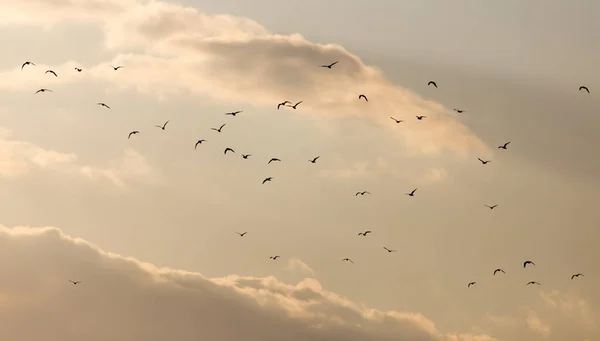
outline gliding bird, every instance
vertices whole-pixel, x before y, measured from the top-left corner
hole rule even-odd
[[[362,97],[367,103],[368,101],[367,97],[363,94],[360,94],[358,97],[359,101]]]
[[[216,128],[211,128],[211,130],[214,130],[220,133],[222,129],[226,124],[221,125],[218,129]]]
[[[158,125],[155,125],[155,127],[157,127],[163,130],[164,131],[166,126],[169,122],[169,120],[167,120],[162,126]]]
[[[339,62],[337,61],[334,62],[328,65],[320,65],[318,66],[326,68],[330,69]]]

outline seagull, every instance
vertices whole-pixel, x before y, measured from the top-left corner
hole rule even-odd
[[[116,67],[111,65],[111,66],[114,70],[115,71],[116,71],[124,66],[116,66]]]
[[[164,131],[166,126],[169,122],[169,120],[167,120],[162,126],[158,125],[156,125],[154,126],[160,128]]]
[[[452,109],[458,113],[463,113],[464,111],[465,110],[456,109]]]
[[[23,62],[21,69],[25,68],[24,67],[24,66],[29,65],[36,66],[33,62],[27,61],[24,63]]]
[[[484,165],[488,163],[489,162],[491,162],[491,160],[485,161],[480,158],[477,159]]]
[[[476,282],[472,282],[468,283],[468,288],[471,286],[476,284]]]
[[[226,124],[221,125],[218,129],[216,128],[211,128],[211,130],[214,130],[220,133],[222,129]]]
[[[427,85],[430,86],[428,85],[432,85],[436,88],[438,88],[438,87],[435,81],[429,81]]]
[[[207,140],[202,139],[200,140],[198,140],[195,144],[194,150],[195,149],[196,149],[199,144],[201,144]]]
[[[277,105],[277,109],[279,110],[281,106],[286,106],[286,104],[291,104],[291,102],[290,102],[286,100],[287,101],[282,102]]]
[[[249,232],[245,232],[241,233],[237,232],[235,233],[242,237],[244,237],[244,235],[245,235]]]
[[[389,117],[397,123],[399,123],[403,122],[403,120],[399,120],[394,118],[395,117]]]
[[[309,160],[308,161],[314,164],[314,162],[315,164],[318,158],[319,160],[320,156],[316,156],[318,157],[313,158],[315,159]]]
[[[251,154],[241,154],[243,158],[244,159],[248,159],[249,156],[251,156]]]
[[[373,232],[369,230],[363,232],[359,232],[358,235],[361,236],[361,235],[366,237],[367,233],[368,234]]]
[[[523,264],[523,266],[525,269],[527,265],[530,264],[534,266],[535,266],[535,263],[529,260],[525,261]]]
[[[579,89],[579,91],[584,90],[588,92],[589,93],[590,93],[589,89],[585,86],[580,86]]]
[[[70,280],[68,281],[74,285],[76,285],[82,282],[80,281],[74,281]]]
[[[234,150],[230,148],[226,148],[224,151],[224,155],[225,154],[229,151],[233,152],[234,153],[236,152]]]
[[[415,117],[419,120],[423,120],[421,119],[426,118],[426,116],[417,116]]]
[[[504,270],[500,268],[496,269],[495,269],[493,273],[494,276],[497,272],[501,272],[505,274],[506,274]]]
[[[304,101],[300,101],[295,104],[293,105],[285,105],[294,109],[297,109],[297,106],[303,102]],[[291,104],[291,102],[287,102],[290,104]]]
[[[276,162],[281,162],[281,160],[277,158],[271,158],[268,162],[269,165],[272,161],[273,162],[278,161]]]
[[[58,77],[56,73],[52,70],[48,70],[44,73],[50,73],[54,75],[56,77]]]
[[[230,115],[235,117],[236,115],[244,111],[236,111],[234,112],[229,112],[224,114],[226,115]]]
[[[531,281],[529,282],[525,285],[530,285],[534,284],[537,285],[541,285],[541,284],[535,281]]]
[[[129,140],[131,136],[132,135],[139,134],[139,131],[135,130],[137,131],[133,131],[129,133],[128,138]]]
[[[355,196],[368,194],[372,194],[371,193],[367,191],[363,191],[361,192],[356,192]]]
[[[342,258],[342,261],[346,261],[350,262],[354,264],[354,262],[352,260],[348,258],[344,258],[343,260]]]
[[[416,193],[417,188],[414,189],[414,190],[409,193],[404,194],[410,196],[412,196],[410,197],[414,196],[415,191]]]
[[[81,72],[83,70],[80,68],[76,67],[74,68],[77,72]]]
[[[318,65],[321,67],[330,69],[339,62],[337,61],[334,62],[328,65]]]
[[[107,108],[108,109],[110,109],[110,107],[104,103],[100,102],[99,102],[96,104]]]
[[[497,204],[491,206],[485,205],[483,206],[490,208],[488,209],[493,209],[499,205]]]
[[[577,277],[584,276],[584,275],[580,273],[576,273],[578,274],[575,274],[571,276],[571,280]]]
[[[388,247],[384,247],[382,248],[388,252],[388,253],[395,252],[396,252],[396,250],[390,249],[386,248]]]
[[[266,178],[262,181],[262,185],[263,184],[267,182],[271,182],[272,181],[272,177],[268,177]]]
[[[281,257],[277,255],[275,256],[270,256],[269,258],[273,260],[277,260],[276,259]]]
[[[507,149],[507,146],[512,142],[509,142],[511,141],[507,142],[500,146],[498,146],[498,149]]]
[[[40,92],[52,92],[52,90],[43,88],[38,90],[34,93],[36,94]]]
[[[367,103],[368,101],[367,97],[363,94],[360,94],[359,97],[358,95],[359,101],[362,97]]]

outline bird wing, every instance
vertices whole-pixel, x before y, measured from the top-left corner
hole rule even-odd
[[[27,62],[25,62],[24,64],[23,62],[21,69],[23,69],[26,64],[27,66]]]
[[[163,128],[166,127],[166,126],[169,122],[169,120],[168,120],[164,123]]]
[[[220,126],[219,130],[220,130],[227,124],[224,124]]]
[[[337,64],[339,62],[337,61],[333,62],[333,63],[328,66],[331,67]]]

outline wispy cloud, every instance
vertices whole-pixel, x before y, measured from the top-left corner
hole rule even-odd
[[[290,258],[288,261],[287,265],[287,269],[293,271],[297,271],[301,273],[302,274],[307,275],[314,276],[315,273],[313,269],[311,268],[305,263],[299,259],[295,258]]]
[[[535,311],[531,310],[530,310],[528,315],[526,319],[526,321],[528,328],[535,332],[540,334],[545,337],[549,336],[551,331],[550,325],[547,324],[542,321],[537,315]]]

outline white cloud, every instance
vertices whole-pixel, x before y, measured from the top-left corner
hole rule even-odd
[[[547,324],[542,321],[537,315],[535,311],[531,310],[530,310],[529,314],[526,319],[527,326],[533,331],[538,333],[544,336],[545,337],[549,336],[551,331],[550,325]]]
[[[315,273],[313,269],[311,268],[305,263],[299,259],[295,258],[290,258],[288,261],[287,266],[288,270],[301,272],[299,273],[312,276],[314,276]]]
[[[391,165],[382,157],[378,157],[373,163],[365,162],[357,162],[348,167],[344,167],[331,169],[320,170],[319,175],[325,177],[330,177],[344,179],[351,179],[376,176],[380,176],[384,174],[389,175],[398,175],[399,173],[397,169]]]
[[[447,178],[448,174],[445,168],[439,168],[431,167],[433,168],[428,168],[420,179],[422,183],[433,183],[442,181]]]

